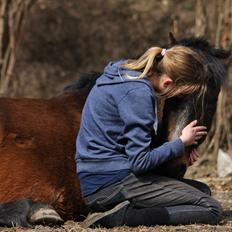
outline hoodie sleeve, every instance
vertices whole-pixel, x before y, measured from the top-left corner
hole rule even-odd
[[[165,143],[159,147],[152,149],[150,148],[152,127],[156,118],[154,107],[154,98],[152,94],[150,89],[145,87],[141,87],[129,91],[120,101],[118,105],[119,111],[120,116],[124,123],[124,136],[127,142],[125,146],[125,151],[128,156],[129,161],[131,169],[135,174],[140,174],[154,169],[166,161],[176,157],[182,155],[184,151],[184,145],[180,139],[176,139],[172,141]]]

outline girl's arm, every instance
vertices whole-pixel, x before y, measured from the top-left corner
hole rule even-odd
[[[154,99],[150,89],[146,86],[144,87],[136,88],[128,92],[126,96],[121,99],[119,103],[119,114],[125,125],[124,137],[127,139],[127,143],[125,146],[125,152],[128,157],[131,169],[135,174],[143,173],[154,169],[163,163],[169,160],[178,156],[182,155],[184,151],[184,145],[180,138],[166,143],[159,147],[151,150],[150,148],[151,140],[151,133],[154,122],[156,118],[154,107]]]

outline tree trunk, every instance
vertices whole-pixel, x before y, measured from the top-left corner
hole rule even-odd
[[[16,52],[20,39],[20,34],[24,19],[30,7],[36,0],[1,0],[0,3],[0,85],[1,83],[0,90],[0,95],[5,95],[9,86],[12,76],[16,58]]]

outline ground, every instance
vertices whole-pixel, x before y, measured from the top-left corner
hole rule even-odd
[[[193,224],[195,225],[179,226],[164,226],[146,227],[142,227],[133,228],[125,227],[109,229],[102,228],[92,229],[85,229],[81,228],[79,223],[71,221],[66,222],[62,227],[53,228],[40,226],[36,226],[34,229],[14,228],[1,228],[0,232],[15,232],[13,231],[22,232],[77,232],[75,231],[82,232],[86,231],[89,232],[101,232],[105,231],[110,232],[149,232],[153,231],[158,232],[184,232],[188,231],[195,232],[210,232],[214,231],[221,232],[232,232],[232,176],[224,178],[212,177],[202,177],[197,179],[206,183],[211,187],[213,196],[221,203],[224,209],[224,214],[225,218],[220,224],[216,226],[208,225],[199,225]]]

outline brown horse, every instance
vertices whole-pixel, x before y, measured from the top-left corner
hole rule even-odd
[[[96,78],[96,76],[89,82],[88,78],[84,79],[87,83],[82,83],[83,79],[66,88],[64,93],[59,96],[46,100],[26,99],[0,98],[0,155],[1,159],[0,166],[0,202],[5,204],[0,205],[0,225],[10,226],[13,224],[27,226],[33,223],[39,223],[44,218],[37,214],[40,209],[52,206],[64,220],[69,219],[79,220],[81,215],[86,215],[87,210],[81,197],[79,183],[76,175],[74,158],[75,150],[75,140],[80,125],[81,113],[87,95]],[[226,71],[224,60],[229,57],[229,53],[225,51],[214,48],[204,40],[200,39],[190,39],[180,41],[179,43],[183,45],[188,46],[200,53],[205,61],[208,71],[208,89],[203,101],[204,109],[201,110],[199,99],[193,95],[178,99],[176,98],[171,99],[165,103],[164,112],[162,118],[163,129],[160,130],[167,133],[159,133],[157,138],[154,139],[154,146],[158,146],[157,141],[163,142],[177,137],[185,125],[195,118],[199,119],[201,124],[206,125],[209,129],[212,122],[212,118],[216,108],[217,99]],[[190,148],[186,150],[186,155],[179,159],[175,160],[163,165],[159,171],[166,175],[170,175],[176,177],[182,177],[186,169],[186,165]],[[57,216],[54,216],[58,223],[62,221]],[[172,45],[178,42],[172,41]],[[20,210],[22,216],[18,216]],[[14,206],[18,209],[14,211]]]

